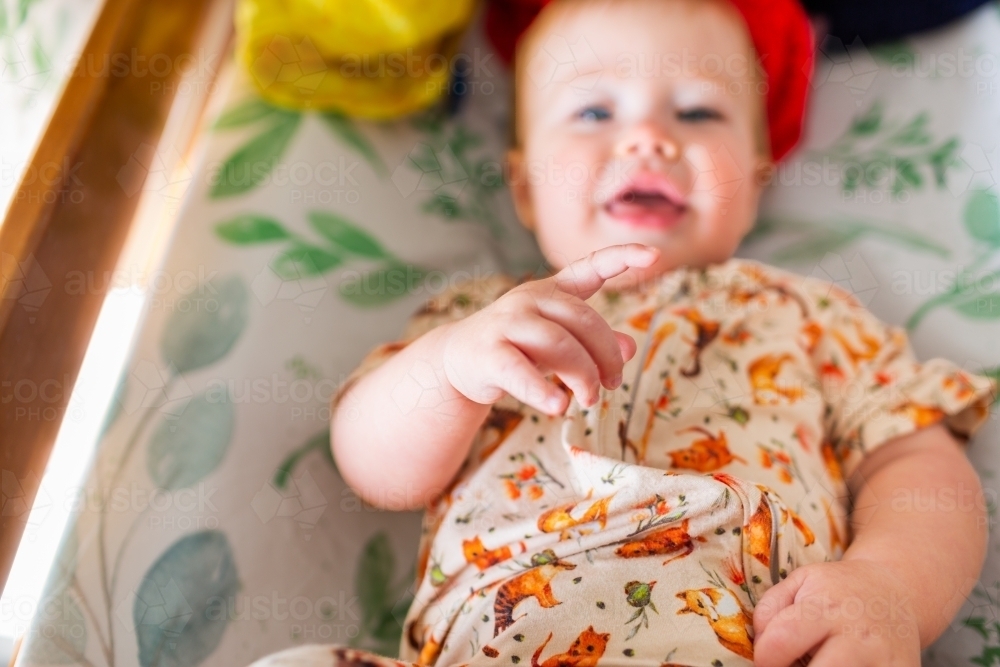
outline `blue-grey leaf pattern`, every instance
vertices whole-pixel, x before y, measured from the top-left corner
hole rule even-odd
[[[165,415],[148,441],[147,452],[147,468],[150,476],[160,488],[172,491],[193,485],[214,470],[225,454],[230,444],[235,419],[234,408],[227,391],[211,391],[192,397],[179,415]]]
[[[227,354],[246,326],[249,318],[249,292],[242,278],[236,275],[206,281],[197,289],[178,300],[175,310],[164,328],[161,340],[161,352],[164,359],[173,366],[177,375],[204,367],[217,361]]]
[[[197,667],[212,653],[220,641],[228,623],[228,603],[241,587],[229,541],[220,530],[207,530],[186,536],[167,549],[146,573],[138,587],[132,613],[139,650],[139,664],[143,667]]]

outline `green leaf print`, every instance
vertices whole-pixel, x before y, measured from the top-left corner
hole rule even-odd
[[[961,162],[956,155],[959,143],[957,137],[950,137],[936,144],[928,129],[930,118],[928,112],[920,112],[908,120],[885,117],[881,101],[876,101],[864,112],[855,118],[842,136],[827,150],[809,152],[814,159],[829,160],[840,167],[842,192],[851,193],[862,187],[875,188],[887,186],[895,198],[909,191],[918,191],[924,188],[928,179],[923,173],[928,167],[937,187],[945,187],[948,169],[959,166]]]
[[[991,378],[999,384],[1000,384],[1000,366],[995,366],[991,368],[986,368],[979,371],[981,374]],[[993,396],[992,405],[995,406],[1000,402],[1000,391],[997,394]]]
[[[274,120],[260,133],[230,155],[225,161],[220,169],[217,180],[210,192],[211,198],[220,198],[237,195],[251,190],[269,178],[271,172],[289,145],[301,121],[301,114],[283,111],[274,115]]]
[[[271,105],[260,98],[252,98],[221,114],[213,126],[215,130],[242,127],[263,119],[290,112]]]
[[[314,210],[307,214],[310,225],[322,238],[317,243],[296,233],[266,215],[244,214],[215,225],[215,232],[221,239],[234,245],[244,245],[273,242],[283,242],[288,244],[270,264],[273,271],[285,281],[318,276],[353,260],[380,261],[382,266],[358,273],[356,279],[342,281],[338,292],[344,300],[358,307],[383,306],[398,298],[409,295],[414,287],[422,283],[429,269],[404,262],[387,250],[379,240],[359,226],[332,212]]]
[[[221,461],[229,447],[235,421],[235,415],[233,406],[226,391],[224,397],[219,397],[204,392],[191,399],[177,417],[165,417],[147,443],[147,471],[159,488],[170,491],[190,487],[213,471]]]
[[[973,294],[964,299],[953,301],[951,305],[954,310],[966,317],[972,319],[995,319],[1000,318],[1000,292],[992,292],[984,294]]]
[[[39,0],[18,0],[18,25],[24,24],[27,19],[28,14],[32,5],[33,5]]]
[[[1000,247],[1000,203],[995,193],[988,190],[976,190],[970,196],[964,208],[963,215],[963,221],[966,229],[973,238],[990,246],[994,249]]]
[[[851,134],[859,136],[869,135],[878,131],[881,126],[882,120],[882,107],[880,103],[876,102],[863,114],[855,118],[852,122],[850,129]]]
[[[340,265],[343,261],[343,256],[316,246],[294,242],[291,246],[283,251],[270,265],[277,275],[284,280],[293,280],[320,275],[325,272]]]
[[[182,300],[189,305],[184,309],[178,308],[171,316],[164,327],[160,344],[161,356],[173,366],[177,375],[204,367],[217,361],[228,353],[245,328],[249,318],[249,298],[247,289],[242,279],[237,274],[226,278],[216,278],[204,283],[195,291],[185,295]]]
[[[369,307],[382,305],[409,294],[412,286],[420,284],[426,275],[426,271],[416,266],[399,264],[394,262],[382,268],[364,273],[355,280],[342,282],[338,290],[342,298],[358,307]]]
[[[184,536],[165,551],[146,573],[136,591],[132,614],[139,651],[138,657],[141,667],[195,667],[203,662],[220,643],[229,618],[228,602],[241,588],[229,541],[220,530],[208,530]]]
[[[223,239],[233,244],[244,245],[287,239],[292,237],[278,221],[262,216],[248,214],[239,216],[216,226],[216,233]]]
[[[387,604],[389,582],[394,573],[395,559],[388,537],[383,533],[377,533],[364,547],[358,565],[355,580],[356,591],[359,596],[363,612],[362,620],[366,627],[370,627],[373,621],[377,619]]]
[[[339,216],[328,212],[318,211],[313,211],[308,214],[309,220],[314,228],[331,242],[349,253],[372,259],[382,259],[388,256],[385,251],[376,239],[357,226],[351,224]]]
[[[210,191],[211,198],[221,198],[238,195],[252,190],[267,180],[277,162],[286,151],[298,129],[305,114],[272,105],[259,97],[246,100],[222,113],[213,125],[213,130],[229,130],[256,126],[260,129],[253,137],[230,155],[221,167],[217,181]],[[362,156],[376,173],[383,178],[388,175],[388,169],[372,144],[358,128],[352,119],[335,112],[319,113],[319,119],[342,143]]]
[[[443,110],[434,108],[422,114],[417,114],[411,121],[413,127],[425,133],[426,143],[419,143],[409,152],[405,164],[415,172],[410,180],[415,191],[427,192],[428,198],[421,207],[423,211],[440,216],[449,222],[460,221],[475,222],[487,226],[494,238],[501,239],[506,233],[494,209],[497,195],[503,188],[503,175],[498,160],[489,156],[476,158],[469,152],[483,143],[482,137],[471,132],[457,121],[447,122]],[[397,174],[393,173],[393,180],[397,181]]]
[[[993,611],[1000,593],[1000,582],[995,582],[988,589],[981,581],[976,583],[971,593],[972,597],[979,598],[979,601],[969,599],[972,608],[967,611],[960,611],[951,624],[951,631],[956,632],[964,627],[977,633],[983,642],[979,649],[981,654],[967,658],[969,663],[986,667],[1000,665],[1000,625],[995,618]],[[927,657],[931,659],[931,664],[955,664],[954,660],[949,659],[957,656],[946,655],[944,662],[938,662],[933,645],[926,650]],[[985,612],[985,616],[977,615]]]
[[[320,118],[324,123],[339,139],[362,155],[368,162],[375,172],[384,178],[388,173],[388,169],[372,145],[358,129],[350,118],[340,113],[331,111],[321,113]]]
[[[329,428],[328,427],[311,438],[285,458],[278,468],[273,479],[274,486],[279,489],[286,488],[296,465],[310,452],[316,450],[320,451],[328,462],[335,468],[335,464],[332,453]]]
[[[117,420],[121,415],[124,403],[124,400],[128,390],[128,375],[127,371],[123,370],[116,387],[114,395],[106,413],[98,437],[101,441],[108,430]]]
[[[387,534],[379,531],[367,542],[359,558],[355,576],[355,589],[362,611],[362,632],[356,637],[351,639],[351,646],[359,646],[364,640],[373,641],[383,655],[396,655],[402,632],[402,622],[413,596],[406,592],[414,575],[412,571],[393,587],[391,583],[395,575],[396,562]]]
[[[1000,319],[1000,291],[982,291],[981,286],[994,284],[1000,277],[1000,270],[982,273],[982,269],[991,262],[1000,246],[1000,205],[994,192],[987,190],[973,190],[969,194],[963,210],[964,227],[971,237],[981,244],[978,256],[967,266],[963,267],[949,289],[926,300],[908,319],[906,325],[908,330],[914,330],[931,311],[939,307],[948,306],[964,317],[979,320]]]

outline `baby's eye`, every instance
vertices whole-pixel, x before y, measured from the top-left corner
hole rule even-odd
[[[682,121],[691,122],[698,122],[708,120],[719,120],[723,118],[722,114],[715,110],[708,107],[693,107],[695,108],[686,109],[678,111],[677,118]]]
[[[589,106],[584,108],[577,113],[577,117],[582,120],[590,122],[599,122],[607,120],[611,118],[611,114],[610,110],[603,106],[596,105],[594,106]]]

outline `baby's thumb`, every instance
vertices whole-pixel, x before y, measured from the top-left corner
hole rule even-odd
[[[628,361],[635,355],[637,349],[637,345],[633,338],[627,334],[616,331],[613,331],[614,334],[618,342],[624,363]]]

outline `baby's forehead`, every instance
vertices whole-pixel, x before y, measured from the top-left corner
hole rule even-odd
[[[571,82],[576,86],[587,86],[587,77],[596,78],[602,71],[626,79],[632,76],[675,78],[682,75],[704,76],[708,78],[742,78],[743,73],[757,66],[748,31],[738,11],[727,0],[556,0],[546,7],[522,38],[517,51],[517,94],[524,95],[526,85],[541,89],[548,83]]]

